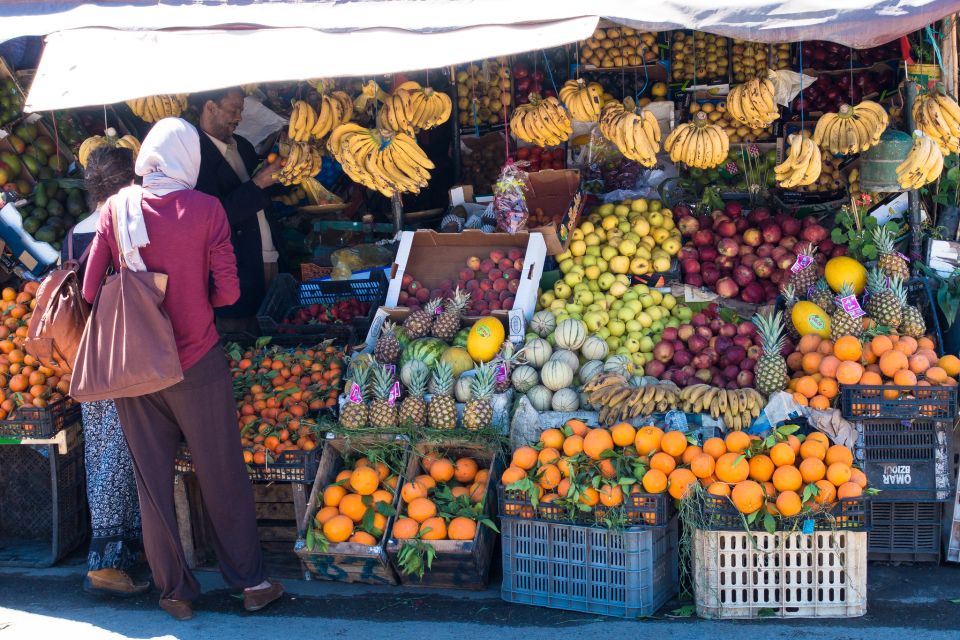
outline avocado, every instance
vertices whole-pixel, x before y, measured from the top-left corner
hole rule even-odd
[[[41,166],[47,164],[47,154],[43,152],[43,150],[35,146],[31,146],[26,150],[25,155],[36,159]]]
[[[49,198],[54,198],[59,199],[60,187],[59,182],[53,180],[43,183],[45,186],[45,191]]]
[[[46,207],[51,217],[58,217],[64,214],[65,210],[63,206],[59,201],[55,199],[50,199]]]
[[[39,168],[38,177],[43,180],[48,180],[52,179],[56,177],[53,171],[47,166],[44,166]]]
[[[35,217],[30,217],[23,221],[23,228],[28,234],[32,235],[42,226],[43,222]]]
[[[47,192],[45,187],[45,183],[40,182],[36,187],[34,194],[34,204],[38,207],[42,208],[47,206],[48,201],[48,197]]]
[[[38,241],[51,243],[57,240],[57,231],[53,228],[49,226],[43,226],[35,232],[34,236]]]
[[[34,146],[40,149],[48,156],[53,155],[56,151],[56,146],[54,142],[49,138],[41,136],[34,141]]]
[[[20,157],[23,163],[23,164],[31,175],[38,176],[40,166],[35,157],[31,155],[24,155]]]
[[[46,221],[45,227],[46,226],[60,230],[64,230],[67,228],[67,224],[65,220],[60,216],[51,215]]]
[[[79,190],[71,189],[67,198],[66,208],[69,213],[74,216],[80,216],[84,211],[84,201],[82,193]]]
[[[41,222],[45,222],[49,216],[48,211],[43,207],[35,207],[29,216],[39,219]]]
[[[0,161],[7,165],[10,169],[13,176],[18,176],[22,170],[22,164],[20,159],[16,154],[9,152],[2,152],[0,155]]]

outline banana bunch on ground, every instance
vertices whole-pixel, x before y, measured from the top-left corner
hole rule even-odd
[[[135,161],[140,149],[140,141],[132,135],[127,135],[120,137],[117,136],[117,132],[112,128],[106,128],[104,136],[96,135],[90,137],[83,141],[78,150],[77,159],[81,166],[85,168],[89,157],[93,150],[101,146],[106,145],[130,149]]]
[[[603,103],[602,92],[595,84],[588,84],[582,79],[567,81],[559,92],[559,97],[575,120],[585,122],[595,122],[599,119]]]
[[[940,147],[933,137],[921,133],[914,136],[913,145],[905,160],[896,169],[899,185],[904,189],[917,189],[936,180],[942,172],[944,164],[944,157]]]
[[[420,189],[427,186],[430,176],[429,170],[434,169],[434,165],[412,137],[402,132],[383,132],[366,128],[355,123],[347,123],[335,128],[327,143],[327,148],[343,167],[345,173],[353,180],[388,197],[401,192],[419,193]]]
[[[698,384],[686,387],[679,394],[679,408],[688,413],[708,413],[714,418],[722,418],[728,429],[741,430],[750,426],[759,415],[766,403],[765,398],[753,388],[735,389],[737,390],[723,389],[705,384]]]
[[[569,116],[558,99],[554,97],[543,99],[537,94],[530,94],[530,103],[516,107],[510,121],[510,126],[515,136],[521,140],[543,147],[555,146],[567,141],[572,133],[572,124]]]
[[[915,100],[912,113],[917,128],[936,142],[943,154],[960,153],[960,106],[950,97],[941,93],[939,86],[938,89],[919,97]]]
[[[813,184],[818,180],[822,169],[822,160],[819,146],[809,137],[798,134],[791,134],[788,138],[790,148],[783,162],[774,167],[776,178],[781,187],[788,188]]]
[[[176,94],[174,95],[161,95],[135,99],[127,101],[127,104],[135,115],[147,123],[153,123],[167,117],[179,117],[188,107],[187,94]]]
[[[779,118],[779,111],[774,100],[774,85],[768,78],[755,78],[731,89],[727,97],[726,106],[727,111],[735,121],[751,128],[763,129]]]
[[[280,170],[276,175],[279,182],[286,186],[297,184],[308,178],[312,178],[320,171],[322,164],[322,149],[307,142],[292,141],[287,145],[281,145],[281,155],[284,159]]]
[[[437,91],[429,87],[421,87],[417,82],[409,81],[398,86],[394,92],[385,102],[379,113],[379,128],[412,135],[419,130],[431,129],[447,121],[452,113],[452,101],[445,93]]]
[[[865,99],[855,106],[841,105],[838,113],[828,113],[822,116],[817,123],[813,136],[814,142],[834,154],[849,155],[863,152],[876,145],[889,123],[889,116],[880,104]]]
[[[639,115],[626,111],[622,104],[614,100],[604,105],[600,115],[599,128],[602,135],[613,143],[624,156],[647,167],[656,166],[656,154],[660,149],[661,131],[656,117],[649,111],[645,110]]]
[[[729,139],[725,131],[720,127],[709,122],[706,114],[701,111],[695,115],[693,122],[679,125],[669,134],[664,142],[664,150],[669,153],[673,162],[681,162],[691,167],[703,169],[710,169],[726,163],[729,150]]]
[[[611,424],[657,413],[662,413],[678,407],[681,391],[674,383],[667,381],[637,387],[631,384],[628,379],[617,373],[606,372],[598,375],[583,387],[583,392],[587,394],[589,401],[595,408],[599,406],[599,423],[604,424]]]

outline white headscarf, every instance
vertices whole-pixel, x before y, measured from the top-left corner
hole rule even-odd
[[[164,118],[155,124],[143,141],[135,166],[136,173],[143,177],[143,186],[132,185],[123,189],[113,197],[113,205],[117,214],[117,232],[120,252],[127,267],[133,271],[145,271],[146,267],[141,258],[139,249],[150,244],[143,216],[142,199],[146,193],[160,197],[179,190],[194,189],[198,178],[200,165],[200,141],[197,129],[185,120],[178,118]]]

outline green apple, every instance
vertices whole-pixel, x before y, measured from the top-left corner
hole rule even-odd
[[[608,215],[614,212],[615,205],[612,203],[606,203],[597,208],[595,213],[600,217]]]
[[[645,353],[652,353],[654,348],[655,344],[654,340],[649,336],[645,336],[640,339],[640,350]]]
[[[611,337],[609,330],[604,324],[596,331],[596,335],[602,339],[606,341],[606,340]]]
[[[662,213],[658,212],[652,212],[646,217],[652,227],[661,227],[664,221],[664,217]]]
[[[637,300],[639,299],[639,295],[632,289],[629,289],[621,296],[624,301]]]
[[[615,352],[619,347],[620,343],[619,338],[614,336],[609,336],[605,338],[606,343],[607,341],[608,348],[611,353]]]
[[[649,328],[653,325],[653,320],[649,314],[645,312],[641,312],[636,318],[644,328]]]
[[[539,298],[539,307],[544,308],[550,307],[551,303],[556,299],[556,294],[552,291],[547,291],[542,294]]]
[[[599,286],[596,281],[597,280],[589,280],[588,283],[588,289],[596,294],[599,294],[601,290],[600,290]]]
[[[637,250],[637,246],[635,241],[625,238],[619,243],[618,250],[621,255],[630,257],[634,255]]]
[[[630,277],[626,275],[622,274],[617,274],[616,278],[618,282],[622,282],[625,285],[629,286],[631,282]]]
[[[611,294],[615,296],[622,296],[626,290],[626,286],[619,282],[614,282],[610,289]]]
[[[662,292],[656,289],[651,289],[650,295],[654,300],[655,304],[659,305],[663,302],[664,295]]]
[[[631,203],[631,210],[635,212],[642,213],[648,210],[649,206],[648,200],[644,198],[638,198]]]
[[[605,272],[609,270],[608,261],[602,257],[597,259],[597,266],[600,268],[601,272]]]
[[[617,355],[622,355],[630,357],[631,353],[625,346],[620,346],[615,350],[614,354]]]
[[[636,353],[640,350],[640,342],[637,338],[633,337],[629,337],[624,341],[624,345],[631,354]]]
[[[663,317],[663,313],[659,306],[653,306],[647,309],[647,313],[655,322],[660,321]]]
[[[619,310],[616,315],[617,318],[625,323],[635,318],[635,314],[633,310],[627,307],[624,307]]]
[[[624,303],[627,307],[631,309],[634,315],[635,316],[643,311],[643,307],[640,301],[636,300],[629,300]]]
[[[645,310],[655,305],[655,302],[652,296],[648,293],[640,296],[640,302]]]
[[[644,284],[637,284],[633,286],[633,290],[640,296],[647,295],[649,292],[649,287]]]
[[[671,317],[665,322],[665,327],[678,328],[681,323],[679,319],[675,317]]]
[[[572,287],[580,283],[583,279],[583,275],[574,271],[570,271],[564,275],[563,280],[566,284]]]
[[[633,375],[638,376],[644,376],[644,365],[646,364],[646,360],[639,354],[634,354],[633,359],[634,368]]]
[[[643,328],[641,324],[635,318],[626,322],[626,326],[628,334],[638,333],[642,332]]]
[[[669,310],[673,310],[676,307],[677,303],[676,297],[669,293],[663,294],[661,304]]]
[[[568,259],[559,263],[558,267],[561,273],[565,274],[569,272],[575,265],[574,259]]]
[[[555,256],[555,260],[559,263],[572,258],[573,256],[569,249]]]
[[[595,334],[599,331],[603,324],[602,322],[603,316],[599,313],[595,311],[591,311],[583,314],[583,319],[589,331]]]
[[[569,298],[572,294],[572,290],[571,286],[567,284],[564,280],[558,280],[554,285],[554,291],[557,297],[557,298],[565,300]]]
[[[588,246],[586,250],[585,255],[598,256],[600,255],[600,246],[596,245],[591,245],[593,246]]]
[[[601,274],[598,278],[597,282],[601,290],[609,290],[616,280],[614,275],[610,272],[606,272]]]
[[[607,326],[610,331],[611,336],[618,337],[624,335],[626,329],[625,324],[623,321],[616,319],[611,319]]]
[[[665,213],[670,211],[667,209],[663,209],[661,200],[651,200],[649,203],[649,209],[654,212],[663,210],[662,211]]]
[[[615,205],[613,212],[616,216],[624,218],[629,214],[630,210],[629,206],[621,205]]]
[[[663,329],[665,325],[663,320],[655,320],[651,326],[651,330],[655,331],[662,334]]]
[[[602,272],[595,264],[587,266],[584,272],[584,275],[588,280],[593,281],[597,280]]]
[[[596,266],[598,258],[597,256],[590,255],[586,255],[581,258],[580,262],[576,263],[582,265],[585,269],[592,266]]]
[[[693,314],[693,310],[686,305],[678,305],[675,309],[674,314],[680,321],[684,323],[689,322],[692,318]]]
[[[619,223],[617,227],[621,233],[626,233],[630,230],[631,226],[630,222],[628,220],[624,220]]]
[[[576,314],[582,313],[583,309],[583,305],[575,302],[568,302],[565,307],[566,312],[571,315]]]
[[[584,307],[593,303],[594,299],[594,294],[588,289],[584,290],[581,290],[575,293],[573,298],[575,303]]]
[[[609,262],[612,258],[617,256],[619,253],[617,249],[608,245],[601,248],[600,254],[603,259]]]

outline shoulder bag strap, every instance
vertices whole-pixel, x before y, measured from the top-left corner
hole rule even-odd
[[[73,242],[74,230],[71,226],[71,228],[68,232],[66,240],[67,244],[67,262],[73,262]]]
[[[110,199],[114,201],[111,207],[111,211],[114,236],[118,249],[118,259],[121,270],[127,267],[124,258],[119,233],[117,207],[115,206],[115,197]]]

